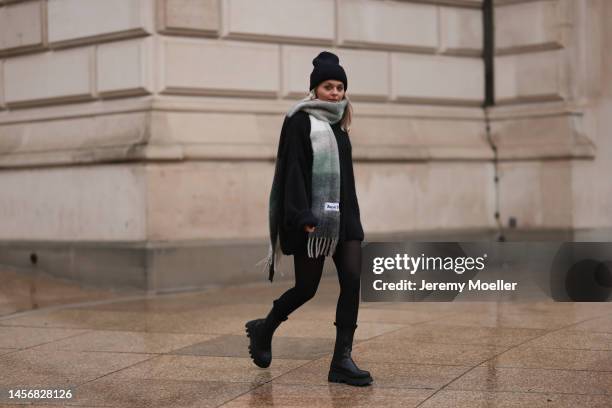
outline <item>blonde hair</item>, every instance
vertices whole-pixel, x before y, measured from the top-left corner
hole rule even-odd
[[[343,115],[341,119],[341,125],[342,129],[349,133],[352,121],[353,110],[352,105],[348,97],[345,92],[344,97],[347,101],[347,104]],[[310,100],[317,99],[315,89],[311,89],[308,95]]]

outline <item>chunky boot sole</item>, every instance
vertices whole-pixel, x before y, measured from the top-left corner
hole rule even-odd
[[[341,383],[345,383],[349,385],[362,386],[370,385],[373,381],[372,377],[370,376],[358,378],[351,377],[343,373],[334,371],[330,371],[328,377],[328,382]]]
[[[257,350],[255,343],[255,339],[257,334],[257,328],[256,328],[258,321],[262,320],[264,319],[258,319],[247,322],[245,325],[247,336],[250,340],[250,343],[248,347],[250,356],[255,364],[256,365],[261,368],[266,368],[270,366],[271,360],[271,352]]]

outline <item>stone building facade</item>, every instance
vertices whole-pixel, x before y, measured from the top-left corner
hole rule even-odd
[[[495,0],[397,0],[3,0],[0,9],[0,263],[29,270],[41,270],[87,283],[163,290],[266,279],[252,263],[266,255],[267,205],[280,126],[285,111],[306,93],[312,58],[323,49],[337,53],[349,77],[349,96],[354,103],[355,119],[351,134],[358,196],[367,240],[402,236],[496,238],[500,233],[539,236],[550,231],[564,239],[610,239],[605,229],[612,227],[612,69],[612,4],[605,0]],[[489,52],[492,82],[487,83],[485,37],[496,45]],[[487,91],[494,96],[494,104],[485,104]],[[482,11],[492,6],[492,18]],[[486,31],[486,18],[494,31]]]

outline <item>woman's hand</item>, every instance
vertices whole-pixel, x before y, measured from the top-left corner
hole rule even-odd
[[[314,231],[316,227],[311,225],[305,225],[304,228],[305,231],[311,233],[309,232],[314,232]]]

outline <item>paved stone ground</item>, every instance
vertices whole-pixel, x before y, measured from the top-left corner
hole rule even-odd
[[[89,301],[122,298],[132,295],[142,295],[144,291],[116,290],[106,290],[90,287],[84,287],[75,282],[59,279],[44,273],[27,271],[17,271],[5,266],[0,266],[0,317],[31,310],[44,308],[59,307],[63,305]]]
[[[0,317],[0,407],[26,403],[8,398],[8,389],[71,388],[74,397],[68,401],[35,401],[33,406],[130,407],[363,407],[612,407],[612,303],[361,303],[353,356],[360,366],[371,371],[375,381],[372,386],[360,388],[326,382],[335,333],[334,314],[339,287],[335,277],[325,277],[315,298],[289,317],[278,330],[273,343],[274,359],[269,369],[255,367],[248,355],[244,324],[247,320],[266,315],[274,299],[292,284],[288,281],[161,296],[141,296],[123,300],[115,294],[39,287],[36,293],[51,293],[38,311],[14,313],[27,307],[10,303],[26,296],[3,296],[4,317]]]

